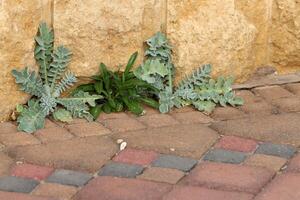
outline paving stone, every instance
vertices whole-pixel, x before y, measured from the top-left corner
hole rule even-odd
[[[163,182],[165,183],[176,184],[185,174],[181,171],[175,169],[161,168],[156,167],[153,167],[146,169],[138,178],[151,181]]]
[[[225,136],[220,139],[220,140],[215,146],[215,148],[220,148],[233,151],[246,152],[252,152],[256,149],[257,145],[257,142],[253,140],[249,139],[245,139],[240,137],[232,136]]]
[[[277,156],[285,158],[289,158],[293,156],[296,152],[296,149],[293,147],[288,145],[284,145],[268,143],[262,143],[264,144],[260,144],[255,153],[260,154],[270,155]]]
[[[97,121],[101,121],[109,119],[116,119],[125,118],[129,118],[129,117],[126,113],[122,112],[118,112],[120,113],[111,113],[109,114],[105,113],[101,113],[97,120]]]
[[[285,112],[299,112],[300,110],[300,100],[299,95],[298,97],[294,97],[278,99],[273,101],[272,103],[276,106],[281,110]]]
[[[245,161],[244,164],[247,165],[258,167],[264,167],[270,170],[279,171],[284,165],[287,161],[286,159],[278,157],[266,155],[260,154],[254,154]]]
[[[300,154],[299,154],[294,157],[292,159],[288,165],[288,166],[287,170],[289,171],[296,172],[300,172]]]
[[[173,112],[171,115],[178,121],[183,124],[189,124],[200,123],[207,124],[213,121],[213,119],[206,115],[198,111],[194,111],[190,112]]]
[[[0,177],[0,190],[10,192],[29,193],[39,184],[39,182],[35,180],[30,179],[26,179],[18,177],[8,176],[4,176],[6,177]]]
[[[42,180],[46,179],[49,175],[51,175],[54,170],[53,168],[48,167],[40,166],[29,164],[21,164],[13,167],[13,168],[11,171],[11,175],[14,176],[26,178],[38,180]]]
[[[58,125],[49,119],[47,119],[45,120],[45,124],[44,128],[46,129],[50,128],[54,128],[58,127]]]
[[[34,189],[32,193],[33,195],[46,197],[50,197],[55,198],[61,200],[69,200],[76,194],[77,190],[77,188],[75,187],[57,184],[47,183],[43,183],[45,184],[41,184]]]
[[[240,107],[241,110],[250,115],[265,115],[278,114],[280,113],[279,109],[266,102],[262,101],[261,102],[257,102],[248,104],[246,104]]]
[[[243,98],[244,102],[246,105],[249,104],[260,102],[262,101],[262,98],[254,95],[254,93],[253,93],[249,90],[240,90],[236,91],[236,96]]]
[[[235,119],[244,118],[246,116],[243,112],[236,108],[230,107],[217,107],[213,112],[211,116],[213,119],[218,120],[224,120]]]
[[[74,138],[74,136],[65,129],[60,127],[56,127],[52,128],[49,128],[41,129],[34,133],[35,136],[43,143],[47,143],[54,142],[58,141],[67,140]]]
[[[129,178],[133,178],[142,173],[143,169],[144,169],[142,166],[138,165],[132,165],[123,163],[111,162],[103,167],[100,171],[99,174],[99,176],[107,176],[120,177]]]
[[[210,150],[204,157],[203,160],[208,161],[217,162],[230,163],[234,164],[238,164],[242,162],[246,159],[247,155],[244,153],[240,152],[236,152],[227,150],[219,149],[212,149],[214,150]]]
[[[172,114],[174,112],[178,113],[187,112],[192,112],[197,110],[192,106],[186,106],[181,108],[176,108],[172,109],[170,113]]]
[[[0,142],[4,144],[5,146],[9,147],[22,146],[31,145],[40,144],[40,141],[36,138],[33,135],[21,132],[16,133],[4,134],[0,135]]]
[[[116,140],[120,138],[127,142],[127,146],[132,148],[148,150],[153,150],[153,151],[165,154],[169,154],[200,159],[203,154],[209,149],[218,138],[218,134],[204,125],[198,124],[194,124],[192,125],[179,125],[168,127],[159,128],[155,128],[144,130],[121,133],[117,134],[113,134],[112,137]]]
[[[160,127],[176,125],[180,123],[168,114],[151,114],[153,115],[148,115],[142,116],[138,118],[137,119],[141,122],[147,126],[151,128],[156,128]]]
[[[78,186],[76,187],[84,186],[88,181],[92,179],[93,176],[91,174],[75,171],[70,170],[66,170],[60,169],[61,170],[56,170],[52,175],[48,177],[46,181],[50,183],[56,183],[65,185]]]
[[[0,176],[2,176],[9,175],[10,171],[10,168],[13,163],[13,160],[5,154],[4,153],[0,153]]]
[[[128,118],[122,118],[108,119],[104,121],[101,122],[104,126],[108,128],[114,132],[124,132],[138,130],[144,129],[147,127],[140,122],[133,118],[126,117]]]
[[[173,190],[164,197],[163,200],[201,200],[199,199],[208,200],[252,200],[253,196],[253,195],[245,193],[238,192],[222,191],[209,189],[200,187],[188,186],[175,186]]]
[[[293,94],[287,90],[282,87],[278,86],[267,86],[265,87],[260,87],[253,89],[254,93],[255,93],[267,100],[270,101],[281,98],[290,97],[295,95]]]
[[[160,114],[159,110],[148,106],[144,106],[144,109],[145,115]]]
[[[89,123],[82,123],[67,125],[66,127],[70,132],[79,137],[95,136],[99,136],[104,135],[111,133],[111,131],[99,123],[95,122],[91,122]]]
[[[293,93],[297,95],[300,95],[300,83],[292,83],[294,84],[289,84],[285,85],[285,88]]]
[[[42,197],[34,196],[27,194],[16,193],[8,192],[4,192],[0,191],[0,199],[3,200],[58,200],[60,199],[55,199],[46,197]]]
[[[139,179],[131,179],[108,177],[100,177],[93,180],[75,196],[74,200],[99,200],[99,197],[101,197],[101,200],[161,200],[163,195],[170,191],[172,187],[171,185],[163,183],[152,182]]]
[[[121,151],[118,155],[113,158],[114,161],[119,162],[127,163],[131,164],[144,165],[148,165],[154,161],[157,157],[158,155],[156,152],[152,151],[137,150],[137,149],[126,148],[125,150]]]
[[[296,146],[300,146],[300,135],[299,128],[300,114],[294,113],[283,114],[278,115],[260,116],[251,117],[243,119],[230,120],[226,121],[218,122],[214,122],[210,127],[218,132],[223,135],[232,135],[264,141],[272,142],[273,143],[288,144]]]
[[[14,133],[18,132],[17,127],[17,126],[10,122],[1,122],[0,125],[0,134],[7,134]]]
[[[185,184],[195,186],[204,186],[210,188],[224,190],[237,191],[242,192],[255,193],[259,192],[264,185],[274,176],[274,172],[268,170],[264,168],[259,168],[247,166],[230,164],[204,162],[197,166],[188,176],[183,179],[182,184]]]
[[[152,164],[152,166],[156,167],[169,168],[176,169],[187,172],[188,171],[189,171],[197,164],[197,160],[192,159],[190,158],[182,157],[171,155],[160,155]]]
[[[79,170],[93,172],[95,172],[111,158],[118,151],[118,147],[116,143],[106,136],[92,136],[94,137],[78,138],[74,139],[65,141],[61,141],[53,143],[39,145],[20,147],[9,149],[9,154],[17,160],[23,160],[28,163],[45,166],[50,166],[56,168]]]
[[[257,200],[299,200],[300,198],[300,192],[299,188],[300,182],[300,174],[288,173],[277,176],[264,190],[254,199]]]

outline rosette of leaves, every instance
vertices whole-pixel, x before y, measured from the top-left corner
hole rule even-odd
[[[188,105],[192,105],[200,111],[203,111],[207,113],[211,113],[218,103],[219,104],[224,107],[228,104],[232,106],[237,106],[243,104],[243,99],[239,97],[236,97],[234,92],[232,89],[233,78],[229,77],[227,78],[219,77],[215,80],[211,78],[211,65],[207,64],[194,71],[194,73],[182,80],[178,86],[174,95],[174,102],[176,102],[176,106],[180,107]]]
[[[19,85],[20,90],[25,92],[33,96],[25,106],[18,106],[19,116],[17,120],[18,122],[18,130],[30,133],[35,132],[35,131],[44,127],[45,117],[52,114],[55,119],[63,121],[69,121],[74,117],[85,118],[92,121],[92,115],[88,112],[89,106],[95,106],[95,100],[102,98],[100,95],[90,95],[89,93],[81,92],[73,96],[66,98],[61,97],[61,94],[74,84],[77,80],[73,73],[69,72],[66,72],[66,70],[71,58],[71,52],[66,48],[62,46],[57,47],[55,51],[53,46],[54,36],[53,32],[45,23],[41,23],[39,27],[38,33],[35,39],[36,43],[34,55],[39,68],[39,73],[30,70],[26,67],[22,70],[13,70],[12,74],[15,78],[16,83]]]
[[[136,51],[130,58],[125,68],[125,72],[119,71],[114,71],[108,70],[106,65],[102,63],[100,65],[100,73],[90,78],[94,81],[91,83],[82,85],[76,88],[73,92],[73,94],[77,94],[79,92],[88,92],[92,95],[99,95],[103,96],[103,99],[97,100],[96,106],[91,107],[90,112],[93,116],[96,120],[101,113],[102,112],[108,113],[115,112],[119,112],[124,110],[128,110],[133,113],[137,115],[141,115],[144,111],[142,105],[143,103],[155,108],[158,108],[158,102],[151,97],[159,91],[150,84],[144,81],[139,79],[135,76],[131,70],[136,60],[138,54]]]
[[[134,73],[139,79],[143,80],[157,88],[160,92],[156,95],[159,97],[159,104],[160,104],[159,108],[160,112],[164,113],[169,112],[172,107],[174,106],[173,101],[173,77],[175,70],[171,57],[172,49],[165,35],[159,32],[152,37],[146,41],[148,47],[145,52],[146,61],[135,70]]]

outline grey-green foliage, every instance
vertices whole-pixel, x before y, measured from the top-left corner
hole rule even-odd
[[[172,81],[175,71],[174,66],[172,63],[171,53],[172,49],[165,35],[159,32],[145,42],[148,47],[145,52],[146,60],[143,64],[136,69],[134,73],[138,78],[147,82],[151,84],[155,87],[160,91],[158,95],[160,105],[159,110],[163,113],[169,112],[173,105],[173,85]]]
[[[74,96],[67,98],[60,97],[62,93],[74,84],[77,80],[73,73],[66,71],[71,58],[71,52],[66,48],[62,46],[57,47],[55,51],[53,46],[54,36],[53,31],[44,23],[40,23],[38,34],[35,39],[36,43],[34,54],[36,60],[39,67],[39,73],[30,70],[26,67],[22,70],[18,71],[13,69],[12,73],[21,90],[33,96],[34,98],[28,101],[27,106],[23,106],[17,121],[19,122],[18,130],[31,133],[44,127],[45,117],[52,113],[55,119],[65,121],[70,120],[70,116],[85,118],[92,121],[92,117],[88,111],[88,105],[94,105],[97,99],[102,97],[98,95],[89,95],[89,93],[78,93]],[[59,105],[65,108],[57,107]]]
[[[243,105],[243,99],[236,97],[232,88],[233,78],[229,78],[219,77],[215,80],[210,77],[211,69],[211,65],[205,65],[200,68],[196,70],[193,74],[185,78],[178,86],[174,94],[174,99],[177,101],[176,106],[181,107],[187,105],[192,105],[199,110],[208,113],[212,112],[216,105],[219,104],[222,106],[226,106],[228,104],[232,106]]]

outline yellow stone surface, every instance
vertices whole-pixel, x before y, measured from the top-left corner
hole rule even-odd
[[[27,65],[32,68],[35,64],[33,58],[33,54],[34,42],[33,38],[36,33],[38,24],[41,19],[42,7],[42,1],[38,0],[23,1],[21,0],[0,0],[0,70],[0,120],[7,120],[12,110],[15,108],[16,104],[26,102],[28,96],[18,91],[18,87],[14,84],[14,80],[11,74],[11,70],[15,68],[20,69]]]

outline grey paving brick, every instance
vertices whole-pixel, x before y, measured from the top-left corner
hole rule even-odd
[[[269,143],[263,143],[262,145],[261,143],[255,153],[259,154],[263,154],[276,156],[285,158],[289,158],[293,156],[296,152],[297,151],[296,148],[293,147],[288,145],[275,144]]]
[[[80,172],[69,170],[56,170],[52,175],[47,178],[46,182],[55,183],[66,185],[77,186],[77,187],[85,185],[92,177],[92,175],[87,173]]]
[[[139,165],[134,165],[122,163],[115,162],[111,162],[103,167],[100,171],[99,174],[99,176],[109,176],[120,177],[129,178],[133,178],[142,173],[143,169],[143,167]]]
[[[247,155],[245,153],[232,151],[220,149],[214,149],[210,151],[204,156],[203,160],[207,161],[220,162],[225,163],[238,164],[242,162],[246,159]]]
[[[158,167],[169,168],[177,169],[186,172],[190,170],[197,164],[197,160],[192,159],[190,158],[182,157],[171,155],[160,155],[152,164],[152,166]]]
[[[39,183],[38,181],[30,179],[26,179],[17,177],[9,176],[5,176],[7,177],[1,177],[0,180],[0,190],[10,192],[26,193],[30,193]]]

